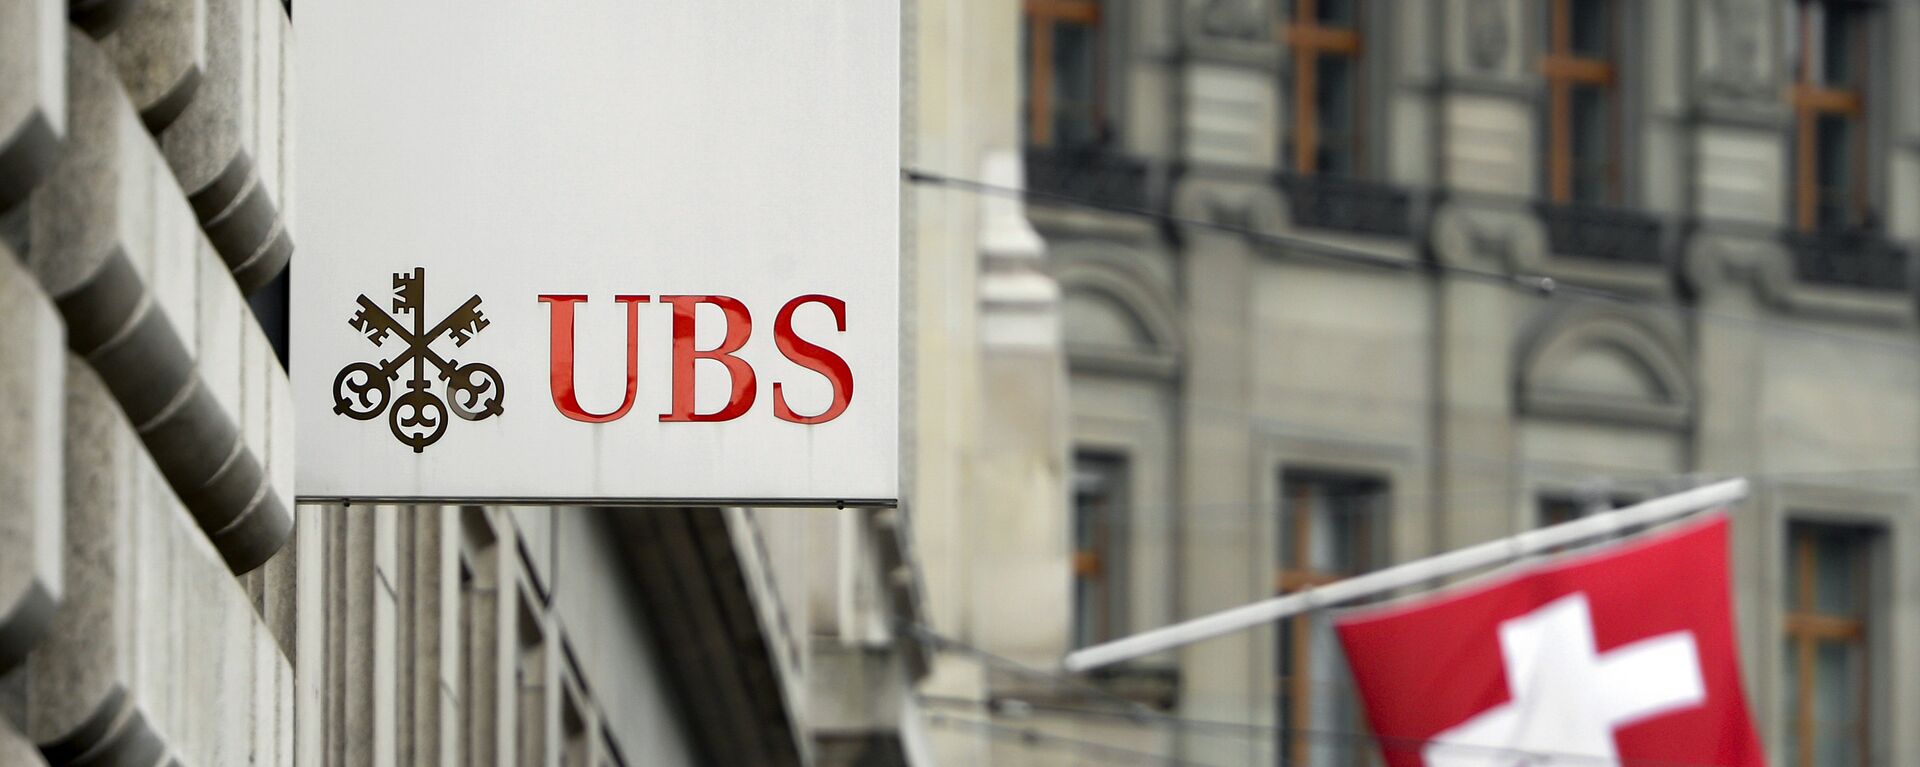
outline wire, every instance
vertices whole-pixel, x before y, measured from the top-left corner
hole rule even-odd
[[[1029,200],[1043,200],[1069,206],[1238,235],[1297,254],[1403,273],[1436,273],[1456,275],[1538,294],[1544,297],[1580,297],[1603,302],[1651,306],[1703,318],[1763,328],[1773,328],[1821,339],[1880,346],[1907,355],[1916,354],[1916,344],[1841,333],[1810,326],[1711,311],[1676,301],[1638,296],[1585,286],[1562,283],[1550,277],[1511,274],[1453,264],[1393,258],[1297,236],[1260,231],[1252,227],[1181,216],[1150,209],[1047,191],[994,184],[915,168],[902,167],[902,178],[909,183]]]

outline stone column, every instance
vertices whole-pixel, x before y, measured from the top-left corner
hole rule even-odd
[[[972,515],[977,547],[972,594],[977,643],[996,653],[1042,667],[1053,666],[1067,650],[1068,622],[1073,610],[1069,591],[1070,551],[1066,456],[1067,424],[1065,361],[1061,344],[1058,285],[1042,271],[1044,244],[1027,222],[1019,201],[995,196],[982,201],[981,242],[982,449],[976,461],[979,502]],[[988,153],[980,176],[992,185],[1020,187],[1019,160],[1010,150]]]

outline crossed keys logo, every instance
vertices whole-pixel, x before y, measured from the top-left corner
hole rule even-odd
[[[432,345],[446,335],[459,348],[491,323],[480,312],[481,298],[473,296],[429,330],[424,327],[424,269],[416,268],[410,273],[393,274],[392,315],[363,294],[358,297],[358,310],[347,323],[380,348],[391,334],[405,343],[405,348],[393,357],[378,363],[356,362],[341,368],[334,383],[334,412],[359,420],[372,420],[387,411],[390,430],[399,441],[419,453],[445,435],[448,410],[465,420],[476,421],[503,413],[504,384],[496,369],[480,363],[461,364],[436,352]],[[434,393],[425,369],[431,363],[444,385],[445,399]],[[392,388],[410,362],[411,374],[404,392],[395,397]],[[411,320],[410,327],[394,317],[399,314]]]

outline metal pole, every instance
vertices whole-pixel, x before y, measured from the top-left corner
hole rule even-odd
[[[1069,673],[1086,671],[1246,629],[1302,613],[1481,568],[1629,528],[1656,523],[1741,500],[1750,493],[1746,479],[1732,479],[1607,512],[1422,559],[1216,613],[1068,653],[1062,664]]]

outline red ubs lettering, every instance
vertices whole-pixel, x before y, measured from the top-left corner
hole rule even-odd
[[[722,295],[661,295],[658,302],[672,306],[671,401],[669,411],[658,416],[661,422],[719,422],[737,419],[752,410],[758,391],[756,372],[748,361],[736,355],[753,333],[753,317],[744,302]],[[625,305],[626,333],[626,382],[621,405],[604,413],[592,413],[580,405],[575,389],[575,306],[590,299],[582,294],[541,294],[538,300],[550,307],[550,385],[554,406],[567,418],[588,423],[607,423],[626,416],[635,403],[638,383],[638,306],[651,300],[645,295],[615,295],[614,302]],[[774,345],[785,358],[829,380],[833,391],[831,404],[816,414],[802,414],[789,406],[782,381],[772,385],[773,412],[778,419],[801,424],[819,424],[834,420],[847,410],[855,388],[851,369],[840,355],[799,335],[792,326],[795,313],[810,304],[818,304],[833,315],[837,332],[846,331],[846,304],[841,298],[809,293],[786,302],[774,317]],[[697,362],[703,359],[720,362],[731,381],[728,401],[717,410],[702,414],[695,405]],[[719,307],[725,326],[724,339],[713,349],[696,348],[697,308],[703,303]]]

